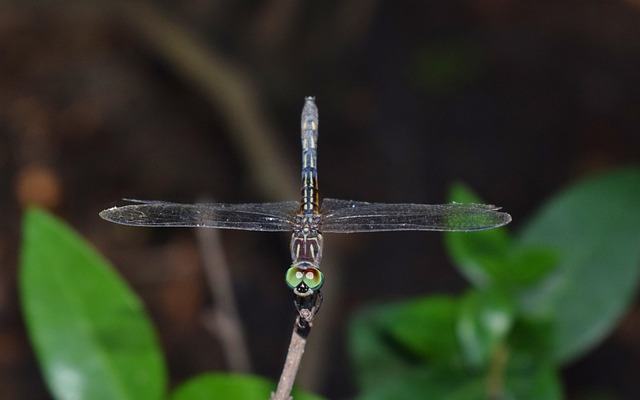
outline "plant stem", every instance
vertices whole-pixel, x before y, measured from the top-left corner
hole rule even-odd
[[[281,376],[277,386],[276,392],[271,395],[270,400],[292,400],[293,398],[290,394],[296,377],[307,340],[306,338],[311,328],[310,324],[306,324],[306,328],[300,325],[300,317],[298,317],[293,330],[287,355]],[[304,330],[300,331],[302,327]]]
[[[495,350],[492,355],[490,367],[486,382],[487,396],[490,399],[502,399],[504,396],[504,377],[509,355],[509,348],[504,344],[500,344]]]

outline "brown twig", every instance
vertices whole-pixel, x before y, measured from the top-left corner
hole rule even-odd
[[[288,400],[292,399],[291,392],[306,345],[306,338],[300,335],[297,331],[296,327],[294,327],[287,355],[277,388],[275,393],[272,393],[270,400]]]
[[[322,301],[322,295],[318,292],[319,299],[314,295],[313,304],[299,309],[299,315],[296,319],[286,359],[277,387],[276,392],[271,394],[270,400],[292,400],[291,393],[304,351],[305,351],[306,339],[310,333],[313,321]]]

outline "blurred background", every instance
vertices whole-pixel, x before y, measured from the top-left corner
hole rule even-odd
[[[37,203],[67,220],[111,260],[145,302],[159,333],[174,384],[205,371],[228,369],[217,338],[208,329],[203,312],[213,299],[204,277],[198,240],[191,229],[151,229],[120,227],[101,220],[97,214],[123,197],[188,202],[204,197],[226,202],[255,202],[298,199],[300,164],[300,114],[305,96],[315,95],[320,112],[319,173],[321,196],[381,202],[441,203],[452,181],[466,182],[487,201],[501,206],[514,217],[510,229],[516,232],[547,197],[580,178],[640,161],[640,1],[534,1],[496,0],[379,2],[368,0],[321,2],[286,0],[247,2],[206,0],[135,2],[59,1],[4,1],[0,6],[0,347],[0,392],[5,399],[48,399],[22,323],[16,282],[21,214],[25,204]],[[411,232],[325,236],[326,280],[325,303],[312,332],[301,370],[300,384],[330,398],[347,398],[355,393],[345,337],[347,320],[363,305],[438,293],[459,293],[468,285],[446,258],[440,234]],[[282,369],[294,316],[292,295],[282,279],[289,262],[288,234],[224,231],[221,238],[246,334],[254,373],[276,379]],[[631,399],[640,391],[640,310],[637,303],[606,342],[562,373],[569,399],[600,391]]]

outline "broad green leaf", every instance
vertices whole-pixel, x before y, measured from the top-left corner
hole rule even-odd
[[[507,290],[515,291],[519,291],[531,285],[536,283],[558,266],[558,257],[556,251],[550,246],[520,246],[514,243],[507,254],[507,258],[498,264],[494,265],[489,264],[488,268],[493,274],[497,285]]]
[[[471,290],[462,299],[456,327],[456,332],[466,365],[476,368],[484,367],[498,346],[504,342],[513,324],[514,314],[514,305],[511,299],[497,289],[491,290]]]
[[[398,305],[380,307],[361,314],[352,324],[350,334],[356,370],[359,374],[360,400],[380,400],[402,398],[421,398],[453,400],[511,398],[530,400],[538,399],[561,400],[561,387],[555,370],[546,356],[536,354],[537,349],[549,348],[544,334],[550,332],[549,325],[518,320],[512,323],[514,308],[511,299],[498,293],[473,291],[460,301],[450,297],[438,297],[412,301]],[[456,335],[456,323],[470,325],[471,335],[463,335],[462,342],[471,342],[486,359],[482,365],[466,368],[459,351]]]
[[[487,388],[489,392],[495,391],[491,386],[495,384],[502,386],[495,393],[499,395],[487,398],[502,398],[524,400],[537,400],[541,399],[550,400],[560,400],[564,398],[563,394],[562,385],[556,368],[550,363],[531,362],[529,358],[522,359],[516,354],[510,354],[505,377],[499,377],[493,382],[491,375],[487,376]]]
[[[557,263],[557,257],[552,248],[539,246],[515,246],[506,228],[499,228],[484,231],[472,232],[446,232],[445,237],[445,243],[450,256],[462,274],[466,276],[476,287],[483,288],[491,286],[499,286],[508,290],[515,290],[536,282],[554,268]],[[457,184],[452,187],[448,200],[465,203],[483,203],[482,199],[465,186],[461,184]]]
[[[54,397],[59,400],[107,400],[126,399],[137,400],[162,398],[166,389],[166,376],[165,367],[153,328],[140,302],[110,265],[91,246],[69,227],[43,210],[32,208],[26,211],[23,227],[23,240],[21,253],[20,286],[22,307],[30,338],[47,384]]]
[[[460,359],[455,334],[455,324],[459,302],[449,297],[435,297],[411,301],[402,304],[373,308],[360,314],[352,323],[349,330],[350,346],[360,385],[364,387],[401,376],[406,372],[414,368],[416,364],[425,364],[429,362],[446,365],[459,365]]]
[[[494,279],[491,265],[499,265],[506,257],[510,243],[510,238],[506,229],[491,229],[486,231],[468,232],[448,232],[444,235],[446,247],[450,256],[462,274],[477,287],[485,287],[494,283]],[[452,202],[469,203],[483,203],[481,199],[467,187],[462,184],[458,183],[452,186],[449,193],[448,200]]]
[[[414,367],[414,369],[398,377],[382,382],[377,382],[363,389],[362,394],[355,398],[359,400],[385,400],[408,399],[455,400],[487,399],[485,381],[481,375],[467,373],[456,369],[420,368]]]
[[[349,347],[353,361],[356,378],[360,387],[366,387],[389,379],[402,374],[411,367],[404,354],[398,354],[398,349],[393,346],[393,342],[381,325],[378,317],[379,311],[371,309],[359,313],[351,322],[349,332]]]
[[[209,400],[213,399],[236,400],[262,400],[269,399],[271,392],[275,391],[276,383],[270,380],[264,378],[253,376],[222,373],[210,373],[193,378],[178,387],[171,396],[171,400]],[[292,395],[295,400],[322,400],[322,397],[304,392],[294,388]]]
[[[424,360],[446,364],[459,363],[458,344],[455,338],[455,324],[459,306],[459,301],[445,296],[433,296],[430,297],[406,302],[380,318],[380,320],[389,336],[399,347],[404,349],[407,353]]]
[[[530,363],[537,363],[548,364],[553,361],[553,322],[548,320],[547,321],[537,318],[529,319],[522,316],[518,316],[510,333],[508,340],[508,345],[512,353],[516,353],[521,360],[526,360]]]
[[[521,310],[530,316],[548,319],[554,326],[554,355],[559,362],[566,362],[583,353],[602,339],[612,328],[626,309],[637,287],[640,269],[640,169],[626,169],[587,180],[567,189],[544,206],[525,228],[519,238],[519,244],[524,247],[554,247],[557,251],[559,267],[521,297]]]
[[[559,400],[563,398],[561,386],[556,370],[548,364],[529,364],[507,359],[503,369],[498,368],[480,373],[474,373],[458,369],[427,368],[413,370],[395,379],[371,386],[364,389],[358,400],[430,399],[435,400],[474,400],[507,399],[530,400]]]

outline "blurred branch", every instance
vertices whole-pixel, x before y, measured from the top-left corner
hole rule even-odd
[[[206,312],[203,318],[206,327],[218,337],[222,345],[222,349],[230,369],[235,372],[246,373],[251,371],[250,358],[242,325],[234,298],[233,287],[228,265],[225,259],[219,231],[215,229],[195,229],[200,249],[203,256],[204,268],[209,288],[213,298],[213,310]]]
[[[244,156],[245,161],[257,185],[268,198],[279,200],[297,197],[297,183],[292,179],[291,168],[286,162],[287,158],[279,151],[282,147],[277,143],[275,131],[268,122],[261,109],[256,90],[240,66],[231,63],[215,53],[211,45],[200,42],[196,36],[186,28],[174,23],[152,7],[143,3],[126,1],[117,1],[117,8],[121,18],[128,22],[157,54],[202,92],[223,113],[233,133],[230,137],[236,147]]]

